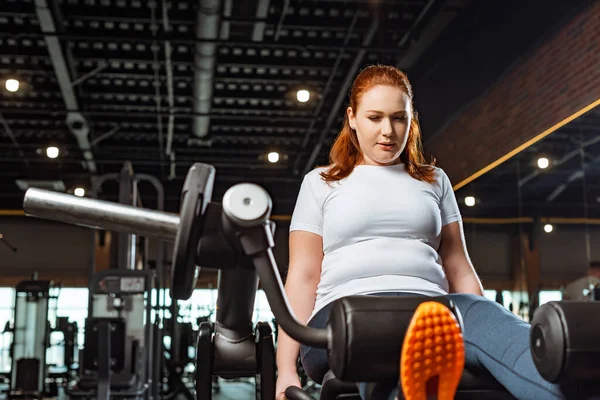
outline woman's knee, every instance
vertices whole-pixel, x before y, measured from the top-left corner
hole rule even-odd
[[[448,295],[448,298],[453,301],[461,315],[463,321],[475,317],[476,319],[480,319],[484,317],[491,318],[496,318],[500,315],[505,315],[512,314],[501,305],[480,295],[462,293],[458,294],[452,294]]]

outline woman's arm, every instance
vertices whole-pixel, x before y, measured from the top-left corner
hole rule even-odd
[[[446,225],[442,228],[442,237],[439,252],[442,259],[443,267],[446,273],[450,288],[450,292],[455,293],[470,293],[483,296],[484,293],[482,285],[468,256],[462,223],[457,221]]]
[[[289,254],[290,260],[285,287],[285,291],[291,308],[298,321],[306,325],[314,307],[317,287],[320,280],[321,266],[323,258],[323,250],[322,237],[314,233],[303,231],[291,231],[289,238]],[[296,362],[299,354],[300,344],[290,337],[280,328],[278,338],[276,361],[279,374],[292,373],[297,375]]]

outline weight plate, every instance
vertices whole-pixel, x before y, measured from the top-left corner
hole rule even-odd
[[[175,241],[173,253],[173,263],[171,277],[171,298],[181,300],[186,300],[190,298],[196,285],[199,269],[196,265],[196,260],[198,243],[202,234],[204,215],[207,207],[211,200],[216,171],[214,167],[206,164],[196,163],[189,170],[183,186],[180,213],[180,222]]]

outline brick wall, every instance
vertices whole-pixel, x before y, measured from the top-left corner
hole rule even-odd
[[[438,163],[446,172],[455,186],[483,170],[489,165],[501,159],[520,146],[582,109],[600,99],[600,1],[584,10],[561,28],[558,32],[517,63],[485,93],[461,111],[436,135],[425,144],[426,151],[437,159]]]

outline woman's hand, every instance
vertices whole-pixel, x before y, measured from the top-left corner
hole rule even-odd
[[[296,386],[301,388],[301,384],[300,379],[296,372],[286,372],[288,373],[279,374],[277,380],[276,385],[276,389],[275,393],[276,395],[275,400],[286,400],[285,394],[285,390],[290,386]]]

